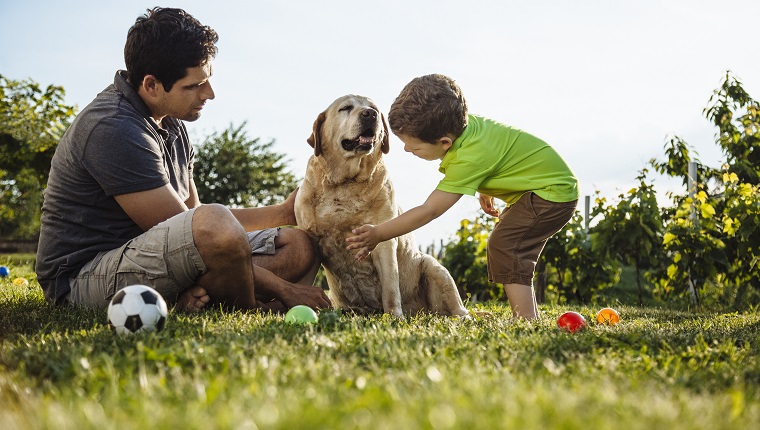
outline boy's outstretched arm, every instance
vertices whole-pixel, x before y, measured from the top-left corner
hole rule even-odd
[[[438,190],[434,190],[422,205],[415,207],[393,219],[376,226],[367,224],[352,230],[353,235],[345,240],[349,243],[347,250],[358,250],[355,257],[359,261],[364,260],[379,243],[405,234],[425,225],[445,212],[459,200],[462,195]]]

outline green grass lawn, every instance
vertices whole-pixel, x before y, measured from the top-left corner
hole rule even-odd
[[[465,429],[747,429],[760,428],[759,313],[688,312],[647,307],[616,306],[623,320],[617,327],[592,324],[583,333],[569,334],[556,329],[555,320],[565,310],[576,310],[589,320],[599,307],[542,307],[542,320],[532,323],[511,320],[508,305],[494,302],[476,306],[491,311],[493,316],[470,321],[423,315],[399,321],[386,316],[361,317],[324,312],[317,326],[295,326],[284,323],[282,316],[212,310],[194,316],[171,313],[165,329],[158,333],[128,337],[118,336],[108,328],[105,311],[52,308],[45,303],[29,261],[0,257],[0,264],[10,265],[13,275],[0,281],[0,429],[52,428],[143,429],[277,428]],[[10,281],[20,275],[32,281],[29,286],[16,286]]]

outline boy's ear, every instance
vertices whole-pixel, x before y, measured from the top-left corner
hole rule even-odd
[[[449,137],[448,136],[444,136],[438,140],[438,143],[440,143],[443,149],[446,150],[450,149],[453,144],[453,140]]]

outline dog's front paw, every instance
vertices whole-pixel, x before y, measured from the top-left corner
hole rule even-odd
[[[396,308],[395,307],[390,309],[386,312],[388,313],[395,317],[399,319],[404,319],[404,317],[402,309],[400,307]]]

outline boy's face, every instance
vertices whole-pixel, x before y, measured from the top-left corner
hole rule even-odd
[[[418,138],[401,134],[397,134],[397,136],[404,144],[404,150],[411,153],[420,158],[430,161],[442,159],[453,143],[449,137],[443,137],[439,139],[434,143],[430,143],[423,141]]]

